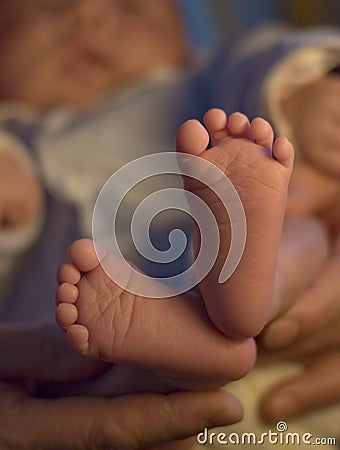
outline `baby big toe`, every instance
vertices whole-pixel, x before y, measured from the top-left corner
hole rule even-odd
[[[98,257],[93,242],[89,239],[79,239],[72,244],[69,248],[68,252],[70,258],[73,263],[81,272],[86,273],[91,271],[95,269],[99,264]]]
[[[176,150],[181,153],[188,153],[194,155],[198,155],[202,153],[207,147],[209,142],[209,136],[207,131],[199,121],[195,120],[189,120],[182,124],[177,133],[176,138]]]

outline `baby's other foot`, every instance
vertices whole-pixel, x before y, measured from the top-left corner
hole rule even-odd
[[[205,306],[199,296],[192,294],[171,297],[171,291],[164,285],[165,292],[169,292],[169,298],[155,299],[139,297],[121,288],[110,279],[101,267],[92,240],[82,239],[72,244],[69,250],[70,262],[61,266],[58,273],[59,287],[55,296],[58,304],[56,315],[57,322],[66,332],[69,345],[82,354],[100,358],[115,363],[130,364],[155,370],[178,386],[187,387],[214,387],[223,385],[227,381],[241,377],[252,367],[255,357],[255,349],[253,340],[228,339],[215,329],[205,311]],[[118,266],[120,259],[106,254]],[[157,282],[150,278],[150,283]]]
[[[226,282],[220,284],[218,280],[220,273],[228,254],[231,240],[231,226],[228,215],[223,205],[211,189],[190,178],[184,177],[184,184],[186,189],[193,192],[209,205],[217,221],[220,235],[220,247],[216,261],[211,271],[199,284],[210,317],[216,326],[228,336],[241,337],[255,336],[259,333],[271,314],[274,285],[276,276],[278,252],[286,203],[288,186],[293,164],[293,147],[286,138],[280,137],[273,142],[273,131],[269,123],[258,117],[250,123],[245,115],[238,113],[231,114],[228,121],[224,111],[213,109],[206,113],[204,119],[205,127],[196,120],[189,120],[180,127],[176,139],[176,148],[178,152],[195,155],[213,164],[225,174],[235,187],[242,202],[247,222],[247,240],[241,261],[232,275]],[[197,253],[199,249],[200,238],[196,229],[195,244]],[[214,187],[216,180],[212,178],[210,187]],[[212,147],[207,149],[210,140]]]

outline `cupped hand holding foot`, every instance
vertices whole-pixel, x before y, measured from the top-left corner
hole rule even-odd
[[[283,380],[268,391],[263,399],[261,407],[262,415],[267,421],[272,422],[279,420],[288,420],[297,416],[325,407],[338,404],[340,400],[340,337],[339,330],[340,320],[338,316],[334,321],[314,334],[301,339],[292,345],[279,351],[268,351],[261,354],[261,359],[273,362],[287,360],[297,361],[302,364],[302,370],[297,374]]]
[[[263,403],[263,414],[268,418],[288,418],[314,410],[324,406],[337,404],[340,399],[340,338],[339,330],[340,316],[340,282],[339,278],[340,266],[340,234],[334,239],[329,256],[305,291],[299,297],[295,303],[281,316],[268,325],[261,336],[261,356],[266,360],[296,360],[303,364],[303,369],[301,373],[289,379],[283,381],[268,392]],[[284,398],[285,402],[279,401]]]
[[[261,338],[261,357],[266,360],[295,360],[300,362],[303,367],[302,372],[288,379],[284,380],[266,394],[262,407],[263,414],[267,419],[284,418],[290,418],[326,406],[337,404],[340,400],[340,308],[339,304],[340,288],[339,278],[340,262],[339,241],[333,248],[333,252],[311,284],[294,305],[281,317],[268,326]]]

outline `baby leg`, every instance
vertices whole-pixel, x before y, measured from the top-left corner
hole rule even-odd
[[[99,262],[92,241],[88,240],[80,240],[71,245],[69,252],[71,262],[61,266],[58,277],[60,284],[56,295],[58,306],[56,315],[57,321],[67,334],[67,339],[71,347],[82,354],[101,358],[114,363],[131,364],[151,369],[176,380],[177,385],[188,387],[187,380],[191,378],[198,388],[197,376],[208,387],[222,385],[227,381],[241,377],[252,367],[255,359],[255,347],[252,339],[228,339],[214,327],[206,313],[205,307],[200,297],[194,294],[188,294],[181,296],[171,296],[171,289],[164,286],[169,298],[155,299],[140,297],[123,290],[106,275]],[[118,257],[114,263],[119,264]],[[150,283],[156,282],[150,278]]]
[[[241,260],[236,270],[226,282],[219,284],[219,276],[229,250],[231,239],[231,228],[228,215],[218,198],[212,194],[211,189],[188,177],[184,177],[185,188],[200,197],[211,209],[217,221],[220,235],[220,247],[216,261],[211,271],[199,284],[211,320],[225,335],[237,337],[247,337],[257,335],[270,317],[273,307],[274,288],[282,226],[285,210],[288,186],[293,164],[293,146],[284,138],[277,138],[273,144],[273,131],[267,122],[258,118],[249,123],[244,115],[236,113],[227,118],[223,111],[214,109],[207,112],[204,118],[206,129],[196,120],[187,121],[180,127],[176,139],[177,151],[194,155],[212,163],[226,175],[237,190],[245,212],[247,223],[247,239]],[[200,239],[196,232],[196,251],[198,251]],[[210,138],[212,148],[206,149]]]

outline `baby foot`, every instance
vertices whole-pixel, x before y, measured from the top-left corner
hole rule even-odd
[[[280,239],[286,204],[288,184],[292,170],[293,160],[293,147],[286,138],[280,137],[273,142],[273,130],[265,120],[256,117],[250,124],[246,116],[239,113],[232,114],[228,121],[224,111],[213,109],[206,113],[204,119],[205,127],[195,120],[189,120],[180,127],[176,139],[176,148],[178,152],[187,153],[203,158],[218,167],[231,180],[239,195],[245,212],[247,223],[247,239],[243,255],[237,269],[227,281],[220,284],[218,278],[227,256],[231,240],[231,228],[228,215],[222,204],[209,188],[190,178],[184,178],[185,188],[197,195],[209,205],[217,221],[220,234],[220,247],[216,261],[211,271],[199,284],[210,318],[219,329],[228,336],[241,337],[256,336],[261,330],[271,313]],[[195,236],[195,248],[199,250],[199,237],[196,229]],[[213,148],[206,149],[210,140]]]
[[[218,332],[207,316],[203,302],[197,295],[172,296],[168,287],[163,286],[169,293],[169,298],[155,299],[140,297],[123,290],[108,277],[100,265],[92,241],[84,239],[72,244],[69,250],[70,262],[61,266],[58,273],[59,287],[55,296],[58,304],[56,315],[57,322],[66,332],[69,345],[82,354],[100,358],[114,363],[131,364],[155,370],[174,380],[176,385],[201,387],[200,380],[204,380],[204,387],[213,387],[223,385],[226,381],[241,377],[252,367],[255,357],[255,348],[252,340],[228,339]],[[111,258],[119,265],[119,259],[109,255],[105,256]],[[150,278],[150,283],[156,282]]]

